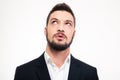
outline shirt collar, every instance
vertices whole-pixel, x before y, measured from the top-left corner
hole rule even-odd
[[[50,57],[46,51],[45,52],[44,57],[47,64],[50,63],[52,64],[53,63]],[[70,53],[65,60],[64,64],[65,63],[66,63],[70,64],[70,60],[71,58]]]

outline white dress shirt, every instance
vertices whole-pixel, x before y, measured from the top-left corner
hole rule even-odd
[[[68,80],[68,77],[70,65],[70,57],[71,59],[70,54],[68,55],[63,65],[59,68],[54,64],[56,63],[53,63],[49,55],[45,52],[45,54],[44,55],[47,66],[51,80]]]

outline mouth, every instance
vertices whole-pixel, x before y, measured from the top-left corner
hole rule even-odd
[[[57,33],[56,35],[55,33],[55,37],[58,41],[62,41],[67,37],[62,33]]]

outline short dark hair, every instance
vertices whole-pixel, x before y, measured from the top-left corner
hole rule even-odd
[[[59,3],[55,5],[49,13],[47,17],[46,26],[48,25],[49,19],[51,14],[56,11],[67,11],[68,12],[73,16],[74,20],[74,27],[75,25],[75,16],[71,8],[65,3]]]

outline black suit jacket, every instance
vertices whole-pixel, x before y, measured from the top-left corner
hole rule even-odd
[[[44,57],[44,55],[43,53],[40,57],[34,60],[22,65],[17,67],[15,75],[14,80],[51,80],[50,77],[47,67]],[[82,61],[75,59],[71,54],[71,61],[69,73],[68,80],[98,80],[98,77],[96,68],[93,67],[83,62],[80,62]]]

